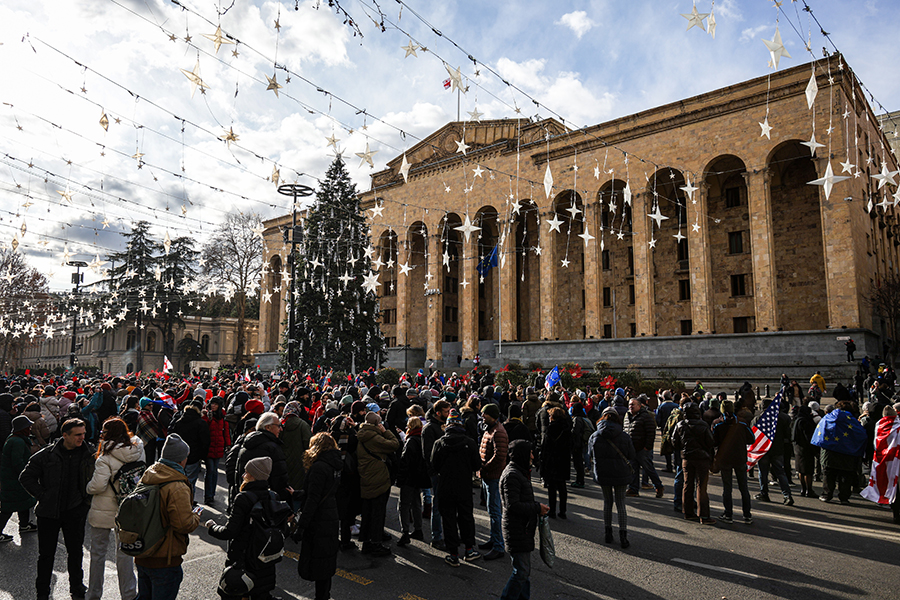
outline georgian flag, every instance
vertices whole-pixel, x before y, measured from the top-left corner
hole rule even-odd
[[[174,410],[177,408],[172,397],[168,394],[162,391],[156,391],[157,396],[159,397],[161,401]]]
[[[247,369],[245,369],[245,373],[243,377],[243,380],[250,383],[251,379],[249,375],[249,370]]]
[[[894,416],[887,416],[880,419],[876,427],[875,438],[875,448],[868,486],[861,492],[861,496],[873,502],[881,504],[890,504],[896,499],[898,479],[900,472],[900,417]]]
[[[168,358],[164,355],[163,373],[169,373],[169,371],[174,369],[173,365]]]

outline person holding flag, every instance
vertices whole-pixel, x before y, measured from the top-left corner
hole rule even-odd
[[[770,470],[775,476],[779,483],[784,499],[784,505],[793,506],[794,502],[788,480],[784,469],[783,458],[784,441],[790,434],[790,417],[781,409],[786,405],[783,401],[784,389],[783,387],[771,402],[757,419],[752,429],[754,436],[754,442],[748,447],[747,471],[758,463],[759,467],[759,477],[760,493],[756,495],[756,499],[766,502],[771,502],[768,491]]]
[[[811,441],[812,445],[817,446],[821,449],[821,462],[825,477],[821,501],[828,502],[832,499],[837,485],[840,505],[848,505],[854,479],[859,470],[867,439],[865,429],[851,413],[852,405],[848,400],[836,403],[836,408],[819,421]]]
[[[548,374],[545,379],[545,387],[549,392],[554,387],[560,383],[560,377],[558,365],[554,367]]]
[[[174,367],[170,360],[164,355],[163,369],[163,373],[167,374],[172,370],[174,370]]]
[[[890,504],[893,512],[893,520],[894,524],[900,524],[900,494],[898,494],[898,475],[900,475],[900,419],[892,406],[885,406],[883,416],[876,425],[874,456],[868,485],[861,493],[862,497],[879,504]]]

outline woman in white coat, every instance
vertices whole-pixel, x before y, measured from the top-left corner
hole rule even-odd
[[[90,527],[90,570],[87,600],[100,600],[103,590],[105,564],[110,537],[114,531],[118,502],[113,485],[113,479],[121,468],[126,464],[145,460],[142,440],[131,433],[123,420],[119,418],[109,418],[103,424],[93,477],[88,484],[87,492],[94,496],[88,516]],[[118,550],[117,538],[113,536],[120,593],[122,600],[134,600],[137,595],[137,580],[134,568],[133,558]]]

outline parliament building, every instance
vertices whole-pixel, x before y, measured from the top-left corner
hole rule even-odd
[[[687,378],[751,379],[777,377],[784,371],[798,380],[817,368],[835,377],[849,375],[843,341],[852,336],[861,355],[877,356],[894,333],[868,302],[872,290],[897,269],[900,243],[894,184],[898,167],[888,139],[895,127],[879,123],[856,77],[840,54],[577,131],[554,119],[468,120],[448,123],[373,174],[371,188],[361,195],[370,222],[384,337],[388,340],[390,365],[410,369],[431,365],[449,371],[470,368],[476,355],[490,365],[609,362],[615,369],[635,366],[649,374],[667,369]],[[268,221],[264,289],[279,287],[276,279],[286,260],[280,227],[291,221],[284,217]],[[261,307],[259,352],[277,352],[286,292]]]

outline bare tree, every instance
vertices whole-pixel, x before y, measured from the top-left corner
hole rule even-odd
[[[874,316],[883,318],[887,325],[888,335],[892,341],[888,348],[888,355],[883,358],[888,364],[892,364],[894,355],[898,329],[897,328],[900,323],[900,276],[896,273],[890,273],[872,287],[864,297],[867,304],[872,308]]]
[[[52,310],[52,301],[48,293],[48,282],[46,277],[35,268],[30,267],[22,254],[10,249],[1,249],[0,254],[0,345],[2,349],[0,356],[0,368],[4,368],[8,361],[14,362],[21,357],[23,351],[32,344],[40,333],[38,329],[46,324],[48,315]]]
[[[202,253],[203,263],[203,275],[212,285],[224,285],[226,300],[233,296],[237,305],[238,324],[237,345],[235,355],[235,364],[240,365],[244,361],[246,342],[245,322],[247,307],[247,298],[253,286],[260,278],[263,252],[263,240],[258,234],[251,230],[259,224],[259,217],[255,214],[237,212],[229,214],[209,242],[203,248]]]

